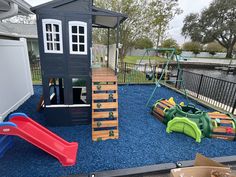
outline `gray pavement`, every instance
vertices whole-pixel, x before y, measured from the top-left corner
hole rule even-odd
[[[228,59],[214,59],[200,58],[191,58],[187,60],[187,62],[200,63],[204,63],[219,64],[229,64],[230,62],[230,60]],[[233,59],[232,62],[232,64],[236,64],[236,59]]]
[[[180,62],[195,63],[201,63],[216,64],[227,64],[227,66],[230,62],[230,60],[228,59],[216,59],[200,58],[190,58],[186,61],[182,61]],[[142,60],[141,64],[149,64],[149,60]],[[236,59],[233,59],[232,62],[233,65],[236,65]],[[158,63],[157,61],[153,60],[151,60],[152,65],[153,64]],[[140,60],[139,61],[138,59],[137,64],[139,64]]]

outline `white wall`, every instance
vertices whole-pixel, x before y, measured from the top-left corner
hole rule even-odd
[[[14,40],[0,40],[0,122],[11,112],[15,110],[29,98],[33,93],[33,87],[29,62],[26,40],[22,38],[18,41]]]
[[[196,56],[198,57],[205,58],[203,57],[210,58],[208,57],[217,58],[225,58],[226,57],[226,53],[219,53],[221,52],[215,53],[217,54],[213,56],[207,52],[201,52]],[[193,52],[186,51],[184,51],[180,54],[185,57],[192,58],[196,57],[195,54],[191,53]]]
[[[203,57],[210,58],[208,57],[217,58],[225,58],[226,54],[227,53],[223,53],[217,52],[216,55],[213,56],[211,55],[207,52],[202,52],[196,56],[199,57],[205,58]],[[135,49],[133,48],[128,51],[127,56],[143,56],[146,50],[147,49]],[[181,55],[188,58],[194,58],[195,56],[192,52],[186,51],[182,51]],[[156,52],[154,51],[150,51],[149,54],[149,56],[156,56]]]
[[[113,69],[114,71],[115,69],[116,55],[116,44],[113,44],[109,46],[109,67]]]

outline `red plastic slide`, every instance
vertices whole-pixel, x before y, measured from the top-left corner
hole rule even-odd
[[[76,163],[76,159],[78,147],[78,143],[74,142],[70,143],[66,141],[50,131],[31,119],[26,115],[22,113],[13,113],[15,114],[11,114],[9,118],[9,122],[4,122],[0,123],[0,134],[7,135],[14,135],[18,136],[45,151],[53,156],[58,159],[63,166],[71,166],[75,164]]]

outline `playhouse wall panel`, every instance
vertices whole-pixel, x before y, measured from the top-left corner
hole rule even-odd
[[[86,107],[71,108],[67,107],[56,107],[58,108],[48,107],[50,108],[46,108],[44,112],[46,119],[48,125],[55,126],[69,126],[74,124],[81,125],[87,124],[91,123],[91,108],[89,107],[86,108]]]
[[[86,124],[90,124],[91,122],[91,107],[84,107],[79,108],[70,108],[69,111],[70,109],[70,114],[72,118],[72,123],[77,124],[81,124],[79,125]]]
[[[45,64],[43,68],[44,73],[45,77],[47,75],[53,75],[57,74],[58,76],[61,75],[65,75],[66,73],[66,69],[65,64],[67,63],[63,60],[65,59],[57,58],[48,58],[48,59]]]

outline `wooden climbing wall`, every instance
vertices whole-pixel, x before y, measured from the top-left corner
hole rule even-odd
[[[118,122],[118,94],[117,77],[114,72],[114,71],[109,68],[95,68],[97,69],[93,69],[92,74],[92,140],[95,141],[100,141],[110,139],[118,139],[119,137]]]

